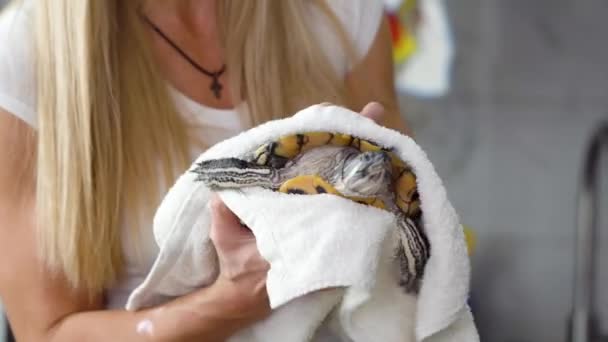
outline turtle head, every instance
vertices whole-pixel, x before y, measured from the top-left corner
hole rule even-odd
[[[348,196],[361,197],[373,197],[387,193],[392,180],[391,172],[392,168],[391,160],[388,154],[383,151],[371,151],[354,154],[345,160],[340,181],[341,185],[339,191]]]

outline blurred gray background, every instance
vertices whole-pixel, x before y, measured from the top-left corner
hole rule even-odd
[[[446,184],[450,198],[465,224],[470,225],[478,235],[478,247],[473,258],[473,305],[483,342],[565,341],[566,326],[571,300],[574,254],[575,202],[579,170],[586,142],[598,120],[608,118],[608,47],[606,43],[608,4],[605,0],[447,0],[458,51],[453,74],[453,89],[450,95],[440,100],[426,101],[403,98],[404,112],[412,125],[418,141],[427,152]],[[599,225],[603,228],[601,244],[604,251],[600,257],[600,293],[608,283],[608,214],[608,202],[604,200],[601,205],[604,213]],[[602,293],[598,302],[604,327],[608,328],[608,293]],[[602,198],[608,200],[608,182],[604,181]],[[608,177],[608,163],[603,162],[603,175]]]
[[[579,170],[586,141],[599,119],[608,117],[608,20],[608,3],[604,0],[448,0],[449,12],[454,29],[457,51],[451,94],[439,100],[423,101],[407,97],[402,98],[404,112],[414,129],[416,138],[429,155],[446,184],[450,198],[466,224],[476,231],[479,241],[473,260],[472,302],[482,340],[491,342],[564,341],[571,299],[574,249],[575,200]],[[608,228],[601,236],[603,251],[600,259],[600,290],[608,285]],[[603,318],[602,325],[608,328],[608,293],[602,293],[598,303]],[[608,203],[604,199],[601,226],[606,228]],[[603,198],[608,198],[608,182],[603,181]],[[604,163],[604,175],[608,174],[608,164]]]

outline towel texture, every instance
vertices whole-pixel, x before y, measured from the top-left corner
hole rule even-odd
[[[425,154],[413,140],[342,107],[315,105],[299,112],[291,118],[269,122],[215,145],[198,158],[196,162],[227,157],[242,157],[262,144],[288,134],[317,131],[340,132],[373,141],[383,146],[392,147],[401,159],[411,166],[417,178],[425,231],[431,247],[431,255],[426,266],[421,288],[417,295],[406,294],[398,284],[398,269],[393,255],[397,234],[394,216],[389,212],[332,195],[292,195],[256,188],[220,191],[220,196],[226,204],[254,233],[261,254],[271,265],[267,281],[267,288],[273,312],[269,318],[241,332],[229,340],[246,342],[269,341],[373,341],[398,342],[421,341],[479,341],[467,302],[470,269],[462,227],[440,180]],[[144,282],[132,292],[127,304],[128,311],[155,305],[213,283],[218,271],[215,251],[209,239],[210,215],[207,204],[212,192],[190,172],[186,172],[166,195],[154,218],[154,235],[161,250],[154,265]]]

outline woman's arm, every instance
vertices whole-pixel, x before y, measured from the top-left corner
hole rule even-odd
[[[130,312],[122,310],[102,310],[101,303],[90,303],[76,295],[66,295],[68,289],[61,283],[62,289],[41,290],[45,296],[30,296],[38,290],[31,284],[21,289],[22,295],[17,295],[13,292],[3,290],[3,295],[10,300],[5,304],[18,341],[177,341],[199,341],[209,342],[224,341],[237,331],[252,323],[252,317],[243,315],[242,311],[237,310],[234,298],[244,297],[234,288],[216,283],[210,287],[196,292],[159,307],[137,312]],[[40,281],[50,281],[46,278]]]
[[[346,84],[350,97],[350,105],[353,110],[361,111],[364,106],[371,102],[379,102],[384,108],[384,115],[380,118],[379,123],[383,125],[411,135],[411,131],[400,113],[399,107],[394,84],[394,66],[392,56],[392,46],[390,33],[387,21],[383,19],[382,23],[366,56],[351,70],[346,79]]]
[[[91,300],[82,292],[71,289],[66,281],[47,272],[37,255],[34,210],[35,195],[32,159],[26,158],[33,139],[26,139],[33,131],[25,123],[0,109],[0,252],[0,295],[17,339],[21,341],[191,341],[222,341],[238,330],[270,313],[265,286],[267,266],[255,248],[255,241],[250,234],[246,240],[236,218],[216,199],[213,209],[212,238],[220,255],[221,266],[220,277],[212,286],[153,309],[136,312],[102,310],[103,305],[101,296]]]

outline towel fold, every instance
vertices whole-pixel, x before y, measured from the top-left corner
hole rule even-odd
[[[342,107],[315,105],[301,111],[291,118],[269,122],[215,145],[197,159],[196,163],[206,160],[230,157],[241,157],[267,142],[289,134],[318,131],[345,133],[394,148],[395,153],[410,166],[417,176],[424,226],[432,250],[418,295],[407,294],[398,284],[398,270],[394,256],[397,231],[393,214],[374,207],[362,205],[334,195],[292,195],[256,188],[220,191],[219,195],[225,203],[254,233],[260,253],[270,264],[267,282],[267,289],[273,313],[269,317],[232,337],[230,342],[305,341],[407,342],[412,341],[479,341],[467,302],[470,269],[462,227],[440,180],[426,156],[413,140]],[[129,297],[126,309],[133,310],[153,306],[213,283],[218,271],[215,251],[209,238],[210,216],[207,204],[212,192],[191,172],[185,172],[165,197],[154,218],[154,233],[160,252],[147,278]]]

